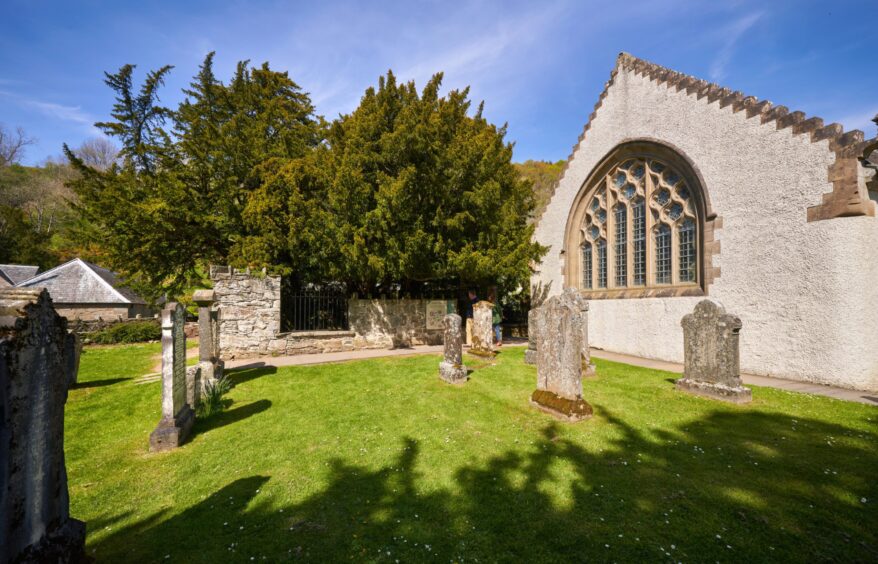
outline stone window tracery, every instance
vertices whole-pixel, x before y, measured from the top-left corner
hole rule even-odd
[[[591,187],[580,229],[581,269],[580,287],[584,290],[642,288],[655,288],[667,286],[694,286],[699,284],[700,230],[698,212],[691,188],[682,174],[666,163],[651,157],[629,158],[614,166]]]

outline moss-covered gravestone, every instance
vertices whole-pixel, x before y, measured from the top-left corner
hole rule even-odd
[[[67,320],[56,313],[46,290],[8,288],[0,291],[0,562],[41,562],[64,563],[81,561],[84,557],[85,524],[69,516],[69,496],[64,451],[64,408],[70,383],[75,382],[78,363],[76,344],[67,330]]]
[[[172,301],[162,312],[162,417],[157,427],[150,436],[150,451],[163,451],[181,446],[189,436],[194,420],[194,412],[187,399],[186,356],[186,339],[184,331],[185,310],[181,304]]]
[[[444,330],[444,356],[443,360],[439,365],[439,370],[440,378],[448,383],[459,384],[466,382],[467,378],[467,368],[462,362],[462,344],[461,317],[456,314],[448,314],[443,318]]]
[[[547,300],[538,310],[540,330],[537,336],[537,388],[531,396],[531,402],[538,408],[563,420],[576,421],[590,417],[593,409],[582,397],[582,309],[575,303],[563,296],[556,296]]]
[[[739,333],[742,326],[741,320],[735,315],[728,314],[720,303],[706,298],[697,304],[693,313],[685,315],[681,322],[684,333],[684,376],[676,381],[676,389],[694,394],[735,403],[746,403],[752,400],[751,390],[742,385],[739,363]]]

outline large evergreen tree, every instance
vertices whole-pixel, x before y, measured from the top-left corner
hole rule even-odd
[[[78,209],[89,224],[99,227],[88,235],[99,234],[110,265],[127,276],[131,283],[148,294],[179,291],[195,274],[198,266],[211,262],[224,263],[246,232],[241,215],[253,189],[258,186],[255,167],[274,158],[288,160],[303,157],[318,141],[319,121],[315,118],[310,100],[286,74],[270,70],[267,64],[255,69],[242,61],[228,86],[215,78],[212,53],[206,57],[177,112],[160,106],[157,92],[171,66],[149,73],[139,91],[135,91],[132,65],[126,65],[114,74],[107,74],[106,83],[117,93],[111,121],[98,124],[107,134],[117,138],[122,145],[120,165],[101,170],[87,165],[65,146],[68,159],[81,174],[71,183],[79,199]],[[164,129],[169,121],[173,129]]]
[[[379,80],[378,88],[368,88],[356,111],[335,121],[327,132],[327,143],[302,159],[269,164],[260,170],[261,185],[250,200],[244,215],[250,234],[243,241],[236,258],[255,265],[284,265],[309,280],[344,280],[366,291],[395,282],[454,279],[467,283],[498,282],[508,287],[521,283],[530,275],[530,264],[540,258],[544,249],[532,241],[533,227],[527,223],[534,204],[530,186],[511,165],[512,145],[505,142],[505,128],[496,128],[484,119],[481,107],[471,116],[467,89],[439,96],[442,74],[435,75],[419,95],[413,83],[398,84],[392,72]]]

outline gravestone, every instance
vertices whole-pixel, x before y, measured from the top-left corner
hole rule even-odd
[[[178,447],[183,444],[190,434],[194,419],[194,413],[187,399],[186,362],[186,340],[184,330],[185,310],[181,304],[172,301],[162,312],[161,322],[162,332],[162,418],[150,436],[150,451],[163,451]]]
[[[693,313],[685,315],[681,322],[684,333],[684,376],[676,381],[676,389],[694,394],[735,403],[746,403],[752,400],[751,390],[742,385],[739,363],[739,334],[742,324],[738,317],[727,313],[720,303],[706,298],[697,304]]]
[[[537,311],[540,330],[537,335],[537,388],[531,396],[532,405],[565,421],[577,421],[590,417],[593,409],[582,397],[582,309],[576,304],[562,295],[549,298]]]
[[[70,382],[75,382],[78,366],[74,344],[67,330],[67,320],[56,313],[47,291],[15,288],[0,290],[0,562],[78,562],[84,558],[85,524],[69,516],[69,496],[64,451],[64,407]]]
[[[224,363],[220,358],[219,327],[220,321],[220,312],[214,307],[215,301],[215,295],[213,290],[199,290],[193,293],[193,301],[199,306],[199,348],[200,394],[204,391],[206,386],[214,384],[223,376]]]
[[[591,362],[589,341],[588,334],[588,316],[589,306],[588,302],[576,288],[568,288],[562,293],[562,298],[568,301],[571,305],[580,309],[582,313],[581,322],[581,329],[582,347],[581,351],[582,359],[583,377],[592,377],[596,375],[595,365]]]
[[[472,342],[470,353],[481,356],[493,357],[495,353],[493,339],[492,313],[493,303],[482,300],[473,305],[473,317]]]
[[[466,382],[467,378],[467,370],[466,366],[462,364],[462,348],[461,317],[456,314],[448,314],[443,318],[444,332],[444,356],[443,360],[439,365],[439,370],[440,378],[448,383],[459,384]]]
[[[539,321],[541,317],[538,310],[540,308],[531,308],[528,313],[528,347],[525,352],[525,363],[535,365],[537,361],[537,343],[539,328]]]

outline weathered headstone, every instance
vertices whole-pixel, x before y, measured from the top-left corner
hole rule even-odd
[[[493,332],[492,317],[493,303],[482,300],[473,305],[473,318],[472,343],[470,353],[481,356],[494,356],[495,354],[493,339]]]
[[[64,452],[64,405],[67,399],[68,383],[76,381],[77,358],[71,357],[71,340],[67,331],[67,320],[56,313],[46,290],[8,288],[0,291],[0,562],[47,562],[60,563],[77,562],[84,558],[85,524],[69,516],[69,497]]]
[[[531,396],[531,402],[540,409],[564,420],[577,421],[592,416],[592,407],[582,399],[582,309],[562,296],[556,296],[547,300],[538,310],[540,329],[537,335],[537,388]]]
[[[531,308],[528,313],[528,347],[525,352],[525,362],[528,364],[536,364],[537,360],[537,344],[539,328],[539,322],[541,319],[539,312],[539,308]]]
[[[582,313],[581,323],[582,347],[581,351],[582,359],[583,377],[589,377],[595,376],[596,372],[595,365],[591,362],[589,341],[588,334],[588,316],[589,306],[588,302],[576,288],[568,288],[562,293],[562,298],[568,301],[575,307],[579,307]]]
[[[684,376],[676,381],[676,388],[693,394],[735,403],[746,403],[752,400],[751,390],[742,385],[739,363],[739,334],[742,324],[738,317],[727,313],[720,303],[706,298],[697,304],[693,313],[685,315],[681,322],[684,333]]]
[[[223,376],[224,363],[220,358],[219,329],[219,320],[220,312],[214,307],[215,297],[213,290],[199,290],[193,293],[193,300],[199,307],[198,317],[199,321],[199,363],[201,387],[201,392],[208,384],[213,384]]]
[[[181,304],[172,301],[162,312],[162,417],[157,427],[150,436],[150,451],[168,450],[182,445],[190,434],[194,419],[194,413],[187,399],[186,364],[186,340],[184,330],[185,310]]]
[[[444,356],[443,360],[439,365],[440,378],[448,383],[457,384],[463,384],[467,379],[467,368],[462,362],[462,348],[461,317],[456,314],[447,314],[444,318],[443,322],[444,326]]]

